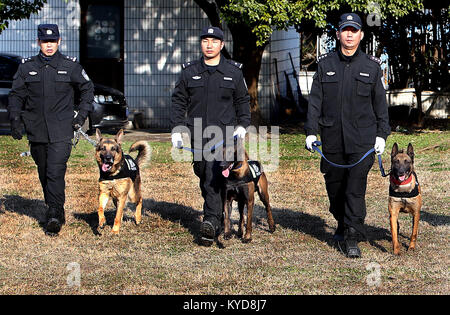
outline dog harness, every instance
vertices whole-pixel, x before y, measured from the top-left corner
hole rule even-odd
[[[132,157],[128,155],[124,155],[124,157],[122,161],[121,162],[121,166],[120,171],[116,175],[112,175],[108,172],[103,172],[100,167],[100,177],[99,181],[112,180],[126,178],[130,178],[134,181],[138,173],[139,169],[137,164]]]
[[[412,175],[414,175],[415,180],[415,185],[413,189],[409,192],[396,192],[392,187],[392,185],[389,186],[389,196],[393,197],[402,198],[410,198],[418,196],[419,192],[419,188],[418,190],[419,185],[418,181],[417,176],[414,171],[413,173],[412,171]],[[405,181],[401,182],[396,179],[392,174],[390,178],[392,184],[393,183],[396,186],[400,186],[409,184],[412,180],[412,176],[409,176],[409,178]]]
[[[246,174],[243,178],[237,179],[228,179],[226,180],[226,184],[227,188],[235,188],[253,181],[256,185],[263,171],[262,165],[259,161],[249,160],[248,159],[249,170],[248,174]]]

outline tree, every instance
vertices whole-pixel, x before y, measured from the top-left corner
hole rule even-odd
[[[449,53],[450,49],[450,13],[448,1],[443,1],[439,3],[424,2],[424,9],[412,12],[400,18],[387,17],[376,36],[380,44],[378,50],[387,52],[393,77],[390,83],[390,88],[405,88],[411,85],[414,87],[417,100],[418,111],[414,121],[419,127],[423,126],[426,113],[423,112],[421,95],[424,90],[439,91],[450,91],[449,61],[450,57]],[[431,106],[426,112],[431,112]]]
[[[313,29],[325,29],[331,25],[336,25],[339,15],[345,11],[362,12],[366,13],[368,9],[368,0],[331,0],[327,1],[313,0],[194,0],[197,4],[207,15],[212,25],[222,27],[222,23],[226,23],[231,33],[233,40],[233,59],[244,64],[243,71],[251,99],[252,124],[257,126],[262,121],[257,97],[258,85],[258,79],[261,67],[262,56],[265,48],[270,41],[271,35],[274,30],[286,30],[293,25],[300,31],[307,31]],[[422,0],[376,0],[381,16],[402,16],[413,10],[421,7]]]
[[[9,21],[14,20],[28,19],[32,13],[36,13],[40,10],[47,1],[48,0],[35,0],[31,1],[23,0],[0,0],[0,33],[9,26]]]

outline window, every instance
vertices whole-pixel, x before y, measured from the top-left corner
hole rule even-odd
[[[19,63],[17,59],[13,57],[8,57],[0,56],[0,81],[12,81],[13,77],[17,70],[18,69]]]

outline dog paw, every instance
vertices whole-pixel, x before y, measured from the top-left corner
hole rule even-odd
[[[274,233],[276,229],[276,227],[274,224],[273,226],[269,226],[269,231],[270,233]]]
[[[249,238],[245,238],[241,241],[244,243],[249,243],[253,240],[252,239],[250,236]]]
[[[232,233],[230,232],[226,232],[228,233],[224,233],[224,239],[226,240],[230,240],[232,237]]]
[[[104,228],[106,224],[106,220],[104,219],[100,220],[99,221],[98,226],[101,230],[102,229]]]

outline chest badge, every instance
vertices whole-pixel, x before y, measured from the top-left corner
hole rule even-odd
[[[361,71],[360,75],[365,77],[369,77],[370,75],[367,73],[362,73]]]
[[[336,73],[331,71],[326,73],[328,76],[334,76],[335,74]]]
[[[232,77],[224,77],[224,80],[228,81],[232,81],[233,80]]]
[[[201,79],[201,76],[196,76],[192,77],[194,80],[198,80]]]
[[[58,71],[58,74],[67,74],[67,71]]]
[[[37,75],[37,72],[36,71],[32,71],[28,73],[33,76]]]

